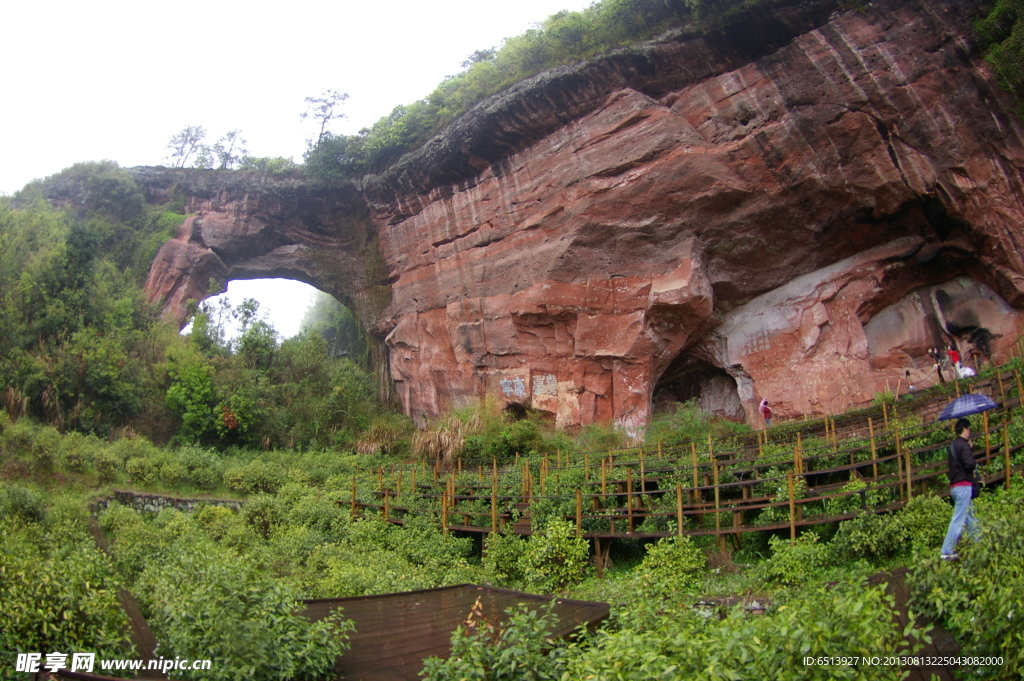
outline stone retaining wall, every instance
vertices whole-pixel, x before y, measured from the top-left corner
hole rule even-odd
[[[175,508],[184,512],[191,512],[201,505],[209,505],[224,506],[239,511],[244,502],[233,500],[207,499],[187,499],[155,494],[141,493],[115,490],[112,496],[105,496],[93,502],[91,506],[94,513],[107,508],[112,501],[139,511],[157,513],[166,508]]]

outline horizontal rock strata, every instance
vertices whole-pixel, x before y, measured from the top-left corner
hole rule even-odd
[[[421,422],[485,396],[550,412],[565,427],[612,420],[636,432],[648,422],[654,406],[691,398],[726,417],[757,422],[756,405],[766,396],[780,415],[837,412],[910,378],[922,386],[939,379],[926,350],[953,342],[983,358],[1004,355],[1020,333],[1024,303],[1022,127],[970,40],[969,15],[980,3],[927,0],[873,2],[865,11],[841,11],[835,2],[778,1],[739,18],[727,33],[689,34],[539,76],[479,105],[438,138],[384,174],[331,190],[313,190],[299,181],[263,187],[178,177],[181,186],[190,186],[192,216],[159,254],[148,283],[149,294],[180,320],[187,299],[207,296],[208,281],[282,275],[310,282],[352,306],[387,348],[390,375],[408,413]]]

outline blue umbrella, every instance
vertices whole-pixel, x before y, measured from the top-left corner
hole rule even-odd
[[[948,403],[939,416],[938,420],[948,420],[960,418],[998,408],[998,405],[991,399],[983,394],[973,393],[968,393]]]

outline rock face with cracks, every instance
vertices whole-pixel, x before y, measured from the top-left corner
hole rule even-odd
[[[767,396],[777,416],[840,411],[910,378],[919,386],[939,380],[926,350],[955,343],[984,360],[1006,356],[1024,325],[1023,127],[972,44],[969,18],[981,3],[947,0],[877,1],[859,11],[843,11],[837,2],[776,0],[736,17],[726,31],[694,32],[540,75],[480,104],[432,141],[384,173],[339,187],[319,190],[303,182],[198,173],[141,178],[154,192],[173,183],[188,193],[192,215],[157,257],[146,290],[173,318],[184,319],[186,300],[206,298],[212,280],[282,275],[310,282],[352,306],[386,350],[387,368],[407,412],[420,422],[486,396],[550,412],[562,427],[612,420],[636,432],[648,422],[654,405],[692,398],[726,417],[760,423],[756,407]]]

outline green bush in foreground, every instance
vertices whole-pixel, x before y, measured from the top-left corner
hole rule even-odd
[[[182,672],[183,678],[210,679],[321,679],[330,673],[337,657],[349,648],[347,636],[352,624],[340,612],[314,623],[301,616],[300,593],[286,580],[274,579],[258,560],[239,560],[239,554],[212,541],[194,517],[174,511],[163,511],[151,522],[129,509],[113,506],[101,520],[112,536],[114,554],[161,645],[163,656],[213,660],[211,670]],[[225,512],[204,510],[200,517],[207,526],[224,520]]]
[[[531,535],[527,539],[511,534],[490,534],[487,539],[483,566],[497,582],[505,586],[543,593],[549,593],[577,584],[583,577],[588,563],[589,547],[586,539],[576,536],[574,524],[560,519],[550,519],[541,531]]]
[[[978,503],[978,513],[982,528],[980,540],[976,543],[964,538],[958,546],[959,562],[941,561],[936,552],[914,566],[907,577],[912,589],[912,605],[931,617],[939,620],[956,635],[966,656],[1003,656],[1004,665],[972,669],[972,679],[1020,678],[1024,673],[1024,555],[1024,522],[1020,513],[1024,505],[1024,479],[1015,477],[1012,491],[1001,490],[992,496],[984,495]]]
[[[706,558],[688,535],[663,538],[656,543],[645,546],[646,554],[635,573],[635,587],[639,596],[645,598],[664,599],[679,595],[687,586],[692,586],[707,564]]]
[[[20,487],[3,485],[0,489],[0,620],[0,651],[10,655],[0,666],[0,679],[23,678],[14,672],[14,652],[97,652],[106,657],[131,657],[127,618],[117,599],[119,583],[109,559],[96,548],[86,528],[82,511],[69,505],[45,512],[34,494]]]
[[[636,621],[620,628],[623,621],[615,618],[595,633],[573,643],[545,641],[552,624],[552,615],[521,610],[504,626],[474,620],[471,627],[458,629],[452,638],[452,656],[448,661],[428,660],[423,675],[432,681],[463,679],[594,679],[622,681],[647,681],[651,679],[698,679],[702,681],[735,681],[739,679],[809,679],[900,680],[904,671],[894,667],[864,666],[805,666],[803,657],[832,656],[838,649],[849,655],[875,655],[880,650],[916,652],[927,632],[911,626],[904,630],[893,624],[893,598],[885,593],[885,586],[868,587],[862,580],[809,590],[765,615],[750,615],[737,607],[726,618],[704,617],[690,609],[669,611],[644,622]]]
[[[799,584],[811,578],[819,570],[827,564],[830,554],[830,549],[828,545],[818,543],[819,537],[817,533],[810,531],[799,536],[793,544],[790,540],[774,536],[769,539],[772,555],[762,569],[767,580],[788,584]]]
[[[301,606],[295,593],[281,582],[256,573],[225,552],[184,551],[166,565],[148,567],[138,581],[136,592],[143,599],[149,620],[166,651],[163,655],[213,659],[212,670],[183,674],[184,678],[221,679],[320,679],[331,673],[337,657],[348,649],[347,633],[352,627],[339,611],[313,624],[300,615]]]
[[[508,622],[504,624],[483,618],[479,609],[475,607],[465,626],[458,627],[452,636],[451,656],[447,659],[426,658],[421,675],[432,681],[462,681],[468,679],[485,679],[489,681],[552,681],[563,678],[565,650],[564,646],[554,645],[547,639],[547,632],[558,623],[550,605],[539,612],[521,604],[517,609],[506,610]]]

